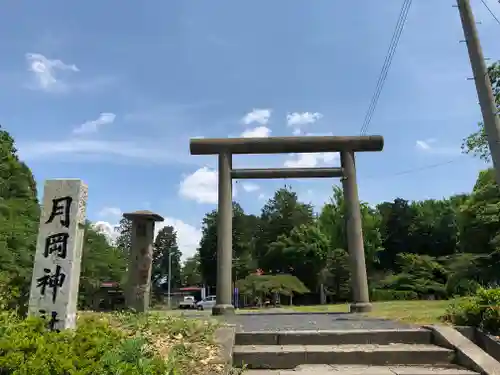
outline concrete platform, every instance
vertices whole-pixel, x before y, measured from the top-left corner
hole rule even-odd
[[[361,366],[351,365],[347,366],[341,365],[304,365],[292,370],[247,370],[244,375],[336,375],[334,374],[343,375],[479,375],[478,373],[453,366],[447,367],[423,366]]]
[[[272,332],[268,331],[240,332],[236,335],[235,342],[236,345],[335,345],[358,344],[392,344],[396,343],[417,344],[430,344],[432,340],[432,330],[417,328],[391,329],[355,330],[350,329],[340,330],[319,330],[297,331],[282,331]]]
[[[224,318],[225,322],[235,326],[238,332],[250,332],[263,331],[276,332],[281,331],[334,330],[349,330],[362,329],[366,330],[395,329],[401,329],[416,328],[417,326],[389,320],[372,318],[367,317],[360,314],[342,313],[323,313],[279,312],[277,313],[252,313],[238,314]]]
[[[292,369],[302,364],[373,365],[419,365],[423,364],[444,365],[450,365],[454,358],[454,350],[432,345],[400,344],[381,345],[367,344],[360,345],[236,345],[233,350],[233,365],[241,367],[245,364],[248,368],[267,369]]]

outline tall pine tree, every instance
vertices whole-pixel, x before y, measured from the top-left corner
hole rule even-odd
[[[171,281],[171,288],[181,286],[181,253],[178,247],[177,240],[177,234],[173,226],[164,226],[159,232],[155,240],[153,258],[152,280],[156,284],[163,281],[167,276]],[[169,255],[171,255],[171,275],[169,275]]]
[[[132,225],[132,221],[126,218],[122,218],[119,223],[118,228],[114,229],[118,232],[118,236],[116,240],[116,247],[122,250],[126,254],[128,254],[130,250],[131,244]]]
[[[37,197],[36,184],[30,169],[23,163],[18,158],[13,139],[8,132],[0,128],[0,304],[18,308],[22,311],[26,304],[29,293],[29,281],[31,277],[33,258],[35,252],[37,232],[40,212]]]

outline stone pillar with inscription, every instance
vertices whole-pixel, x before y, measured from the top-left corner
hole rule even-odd
[[[138,312],[148,312],[150,301],[151,279],[152,264],[154,240],[154,232],[155,222],[162,222],[164,218],[150,211],[137,211],[130,213],[124,213],[124,218],[131,220],[132,224],[131,245],[129,257],[128,272],[128,277],[125,295],[127,307]]]
[[[49,330],[75,329],[76,319],[84,230],[88,192],[88,188],[80,179],[58,179],[45,181],[43,200],[30,293],[29,306],[29,316],[41,316],[47,319]]]

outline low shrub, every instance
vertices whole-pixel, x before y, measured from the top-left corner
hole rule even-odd
[[[448,280],[446,284],[446,294],[451,297],[454,296],[467,296],[474,295],[480,287],[480,285],[477,281],[473,280],[464,279],[459,277],[451,276]]]
[[[500,334],[500,288],[479,288],[475,294],[467,298],[456,301],[449,306],[443,319],[457,325],[471,326],[481,328],[490,333],[495,334]]]
[[[206,369],[217,370],[218,366],[209,362],[218,356],[218,347],[212,342],[212,334],[217,326],[212,323],[162,315],[107,314],[85,313],[78,316],[77,329],[73,331],[53,332],[47,330],[45,320],[38,318],[22,319],[12,313],[0,312],[0,374],[33,375],[157,375],[176,375],[205,373]]]
[[[443,320],[448,321],[458,326],[468,326],[479,327],[481,323],[482,319],[482,313],[481,309],[479,305],[474,297],[467,297],[469,298],[460,299],[451,303],[446,310]]]
[[[371,292],[371,301],[385,301],[408,300],[418,300],[418,294],[413,291],[406,291],[386,289],[373,289]]]
[[[15,310],[21,314],[25,314],[27,309],[27,304],[29,295],[28,292],[29,284],[26,283],[24,276],[13,274],[15,273],[0,272],[0,311],[9,310]]]

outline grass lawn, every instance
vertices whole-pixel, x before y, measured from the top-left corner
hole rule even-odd
[[[440,318],[445,314],[446,309],[454,300],[427,301],[423,300],[421,301],[399,301],[377,302],[373,302],[373,311],[366,315],[373,317],[397,320],[408,323],[421,324],[428,324],[443,323]],[[288,307],[283,308],[301,312],[348,312],[349,304],[334,304],[332,305],[298,306]]]
[[[372,317],[396,320],[408,323],[417,324],[446,324],[440,319],[445,313],[447,307],[456,300],[440,300],[436,301],[430,300],[420,300],[418,301],[399,301],[373,302],[373,311],[365,315]],[[307,306],[281,306],[281,310],[287,311],[304,312],[343,312],[347,313],[349,310],[349,304],[342,304],[317,305]],[[202,312],[179,310],[175,311],[164,312],[165,313],[176,316],[183,315],[201,315],[200,319],[210,317],[210,311]],[[236,313],[263,313],[272,312],[273,309],[261,308],[263,309],[238,309]]]

